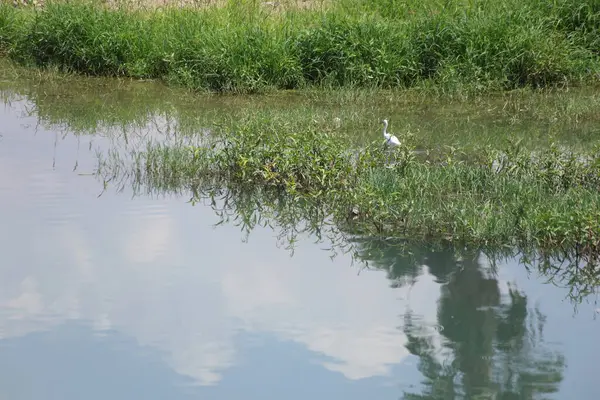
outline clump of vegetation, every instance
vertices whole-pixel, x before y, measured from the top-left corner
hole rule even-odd
[[[219,91],[257,91],[269,88],[292,89],[314,86],[325,87],[435,88],[439,90],[480,91],[484,90],[559,86],[596,81],[600,70],[599,45],[600,7],[596,0],[573,1],[513,0],[501,2],[486,0],[473,2],[453,1],[340,0],[317,7],[289,7],[279,11],[258,1],[226,2],[220,7],[185,7],[143,8],[79,0],[68,2],[50,0],[41,8],[16,8],[6,3],[0,4],[0,51],[21,62],[41,66],[56,66],[83,74],[162,79],[196,89]]]
[[[483,147],[477,155],[465,156],[455,149],[435,159],[415,155],[410,137],[406,137],[387,163],[382,140],[377,140],[359,149],[348,148],[343,136],[310,128],[298,131],[275,120],[249,119],[240,122],[235,130],[225,130],[197,145],[150,145],[144,152],[136,152],[134,166],[129,170],[135,181],[157,183],[172,188],[191,188],[209,183],[215,187],[257,187],[297,203],[318,205],[327,218],[347,230],[360,234],[448,241],[479,246],[532,246],[543,249],[570,248],[595,259],[600,253],[600,156],[596,148],[587,155],[569,153],[555,146],[532,154],[522,149],[515,140],[501,152]],[[116,163],[102,162],[100,172],[105,176],[113,175]]]
[[[114,153],[100,160],[98,175],[107,184],[115,185],[119,188],[133,184],[135,194],[189,196],[192,204],[200,202],[212,208],[222,218],[218,224],[234,223],[247,237],[256,226],[269,226],[275,231],[279,245],[292,251],[299,236],[309,235],[317,240],[326,242],[332,254],[347,253],[367,267],[373,262],[376,268],[382,257],[375,254],[383,247],[396,257],[407,256],[424,244],[429,248],[450,250],[454,253],[482,251],[492,263],[520,255],[523,265],[536,268],[557,284],[567,284],[570,296],[577,301],[594,292],[599,285],[598,260],[600,238],[600,165],[598,155],[585,159],[553,147],[532,157],[515,142],[507,146],[504,152],[490,151],[464,162],[456,151],[436,162],[414,156],[408,139],[393,157],[395,164],[386,166],[381,142],[377,141],[358,151],[348,151],[340,137],[315,130],[300,133],[273,121],[255,120],[243,121],[235,132],[224,130],[220,139],[204,138],[202,143],[179,145],[151,144],[143,151],[133,151],[133,162]]]

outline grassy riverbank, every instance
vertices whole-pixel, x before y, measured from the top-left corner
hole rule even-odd
[[[0,4],[0,51],[12,59],[29,65],[54,66],[85,74],[142,78],[156,78],[195,89],[221,91],[258,91],[270,88],[283,89],[322,87],[420,88],[439,91],[482,91],[512,89],[525,86],[540,87],[582,84],[598,80],[600,69],[600,3],[596,0],[575,2],[566,0],[482,1],[449,1],[341,0],[321,3],[319,7],[271,7],[256,1],[226,2],[221,6],[144,8],[118,5],[109,6],[78,0],[69,3],[48,1],[41,10],[14,7],[7,3]]]

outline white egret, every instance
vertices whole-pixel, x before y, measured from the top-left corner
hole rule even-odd
[[[386,140],[386,145],[391,146],[393,147],[398,146],[401,144],[397,137],[396,136],[389,133],[387,133],[388,122],[387,118],[382,121],[384,125],[383,131],[383,135]]]
[[[387,133],[388,121],[387,119],[383,119],[382,122],[384,126],[383,131],[383,135],[385,139],[385,145],[389,147],[395,147],[400,146],[400,142],[398,138],[394,135]],[[389,163],[389,152],[387,158]]]

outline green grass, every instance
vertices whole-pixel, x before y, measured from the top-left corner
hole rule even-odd
[[[5,2],[0,5],[0,51],[9,57],[29,65],[54,66],[84,74],[159,79],[195,89],[215,91],[254,92],[269,89],[291,89],[311,87],[337,88],[342,87],[418,88],[440,92],[468,92],[513,89],[521,87],[548,87],[581,84],[597,81],[599,75],[600,2],[593,0],[575,2],[568,0],[451,1],[339,0],[322,9],[273,11],[257,1],[229,2],[223,7],[145,9],[126,7],[107,8],[98,3],[78,0],[69,3],[50,1],[40,10],[15,8]]]
[[[151,144],[145,151],[135,151],[133,166],[110,159],[100,161],[99,174],[107,179],[128,174],[138,184],[175,190],[199,191],[198,187],[249,187],[272,193],[291,204],[316,205],[324,217],[345,231],[362,235],[383,237],[387,236],[468,244],[472,246],[519,246],[551,251],[558,249],[576,250],[580,255],[596,260],[600,252],[600,159],[598,149],[589,149],[588,154],[570,153],[554,146],[533,154],[524,150],[518,141],[510,143],[501,151],[485,148],[466,158],[451,152],[438,160],[416,157],[409,137],[393,155],[394,167],[384,165],[387,157],[382,150],[382,141],[378,140],[360,148],[349,148],[343,137],[309,127],[297,131],[280,120],[250,117],[238,123],[234,130],[224,129],[214,137],[192,145]]]

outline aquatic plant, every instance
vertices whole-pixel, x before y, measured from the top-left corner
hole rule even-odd
[[[112,153],[99,159],[98,177],[119,190],[132,184],[135,194],[148,196],[171,194],[187,197],[192,205],[200,202],[211,207],[220,218],[218,224],[231,223],[239,227],[246,241],[256,226],[269,226],[274,230],[280,246],[293,252],[298,237],[309,236],[327,245],[332,257],[340,253],[349,254],[364,267],[389,269],[395,261],[388,262],[377,252],[384,251],[404,259],[406,265],[420,265],[417,249],[424,245],[429,249],[449,251],[458,256],[463,252],[482,252],[492,265],[517,256],[525,267],[537,269],[555,284],[567,286],[571,300],[580,301],[594,293],[600,284],[600,271],[598,267],[598,203],[597,182],[575,180],[565,189],[533,176],[536,166],[525,163],[525,156],[511,154],[508,158],[528,168],[492,172],[487,165],[464,165],[449,159],[445,165],[434,166],[405,156],[405,171],[383,167],[377,149],[381,143],[375,143],[362,159],[341,157],[351,165],[335,171],[293,162],[299,151],[292,146],[297,137],[290,138],[290,146],[269,144],[286,140],[277,137],[261,147],[259,141],[236,141],[234,134],[228,138],[229,151],[214,142],[208,147],[151,145],[143,152],[134,151],[132,160]],[[309,141],[316,144],[315,150],[324,161],[335,145],[330,135],[319,139],[314,136]],[[579,164],[574,170],[554,171],[559,175],[581,176],[582,171],[597,171],[597,166]],[[552,150],[538,158],[546,162],[565,158]],[[304,174],[316,175],[301,186],[286,183],[286,179],[296,181]],[[286,159],[287,163],[275,163],[267,148],[280,150],[279,161]],[[347,185],[337,180],[340,176],[347,180],[354,179],[354,183]],[[357,173],[360,164],[368,170],[363,177]],[[280,176],[271,175],[273,165],[278,165]],[[318,148],[325,141],[331,147],[320,152]],[[587,197],[577,201],[577,196],[587,192]],[[242,149],[254,149],[254,153],[246,152]],[[301,149],[308,141],[297,144]],[[331,168],[339,168],[340,161]]]
[[[441,158],[420,157],[414,153],[410,137],[405,137],[395,154],[393,165],[386,165],[381,138],[359,148],[349,148],[343,136],[309,127],[299,130],[278,121],[250,118],[239,122],[235,129],[223,129],[193,145],[150,144],[144,151],[134,150],[134,167],[121,166],[121,171],[129,170],[135,180],[158,181],[173,187],[189,188],[207,180],[217,186],[259,187],[298,202],[317,204],[332,222],[349,232],[382,237],[388,236],[460,243],[479,246],[533,246],[546,251],[567,248],[593,259],[600,254],[600,154],[595,148],[587,154],[574,154],[554,146],[533,154],[523,150],[518,141],[509,142],[503,152],[483,147],[476,157],[463,155],[458,151],[450,151]],[[101,162],[99,172],[105,176],[110,176],[116,162]]]
[[[158,78],[196,89],[216,91],[261,91],[269,88],[290,89],[310,86],[333,87],[434,88],[438,91],[480,91],[526,87],[550,87],[597,81],[600,64],[598,51],[600,11],[596,0],[577,2],[558,0],[550,3],[540,0],[512,1],[442,2],[341,0],[318,7],[290,7],[277,11],[257,1],[226,2],[220,7],[173,7],[145,8],[118,1],[111,6],[92,1],[78,0],[73,2],[47,1],[42,8],[18,8],[0,2],[0,51],[23,63],[41,66],[55,66],[90,75],[127,76],[138,78]]]

